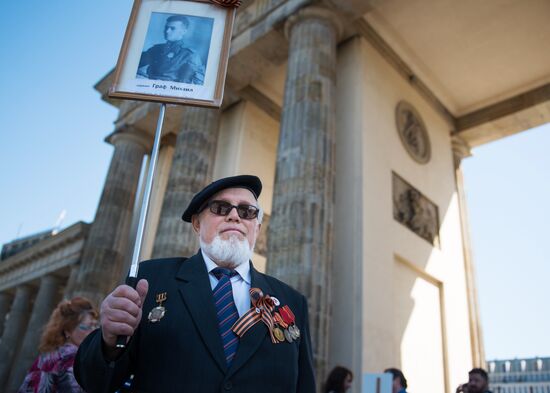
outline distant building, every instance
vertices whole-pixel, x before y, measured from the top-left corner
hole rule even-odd
[[[500,360],[488,361],[490,388],[493,393],[550,393],[550,357],[544,358],[533,358],[506,360]]]
[[[10,242],[3,245],[1,251],[0,256],[0,260],[4,260],[28,248],[49,237],[54,233],[52,229],[44,231],[20,238],[14,240]]]

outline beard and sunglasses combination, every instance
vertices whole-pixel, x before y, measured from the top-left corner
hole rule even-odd
[[[201,211],[207,208],[214,214],[221,216],[226,216],[230,213],[233,208],[235,208],[239,217],[243,219],[249,220],[257,218],[260,209],[252,205],[245,204],[233,205],[228,202],[220,200],[214,200],[207,203],[206,205]]]

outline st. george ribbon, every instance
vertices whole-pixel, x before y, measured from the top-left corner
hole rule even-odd
[[[136,239],[134,245],[131,263],[130,270],[125,283],[135,289],[138,281],[137,279],[138,273],[139,259],[144,232],[153,182],[153,178],[158,157],[160,143],[165,112],[166,108],[166,104],[162,103],[160,109],[151,156],[151,159],[146,179],[145,187],[138,225]],[[126,348],[127,336],[117,336],[116,348]]]

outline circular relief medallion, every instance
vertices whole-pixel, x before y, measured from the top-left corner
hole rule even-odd
[[[431,154],[431,150],[429,138],[426,129],[425,125],[416,109],[409,103],[405,101],[400,101],[396,108],[396,124],[400,138],[406,150],[414,160],[421,164],[425,164],[430,160]]]

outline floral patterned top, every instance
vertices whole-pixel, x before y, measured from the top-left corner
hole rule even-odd
[[[62,346],[53,351],[39,355],[34,362],[26,376],[22,385],[19,389],[17,393],[85,393],[76,381],[73,372],[73,365],[78,347],[70,343]]]

